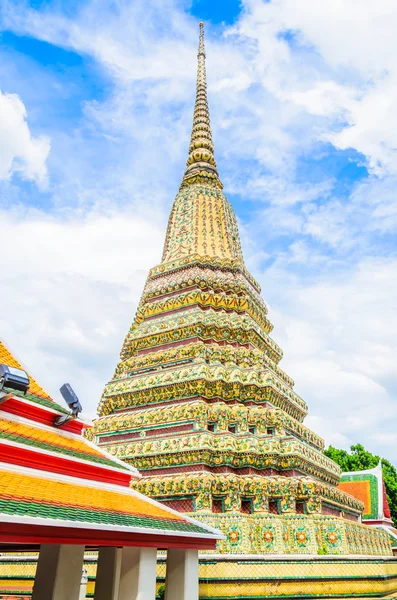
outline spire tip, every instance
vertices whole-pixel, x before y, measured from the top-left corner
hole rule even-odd
[[[207,90],[205,64],[204,31],[204,21],[199,22],[200,29],[199,36],[197,81],[196,92],[196,98],[193,121],[193,125],[189,150],[189,155],[184,176],[182,181],[181,188],[191,183],[200,182],[204,182],[217,187],[222,188],[222,184],[219,179],[214,156],[214,150],[211,132],[207,98]]]

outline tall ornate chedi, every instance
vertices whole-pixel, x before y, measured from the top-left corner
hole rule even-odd
[[[201,23],[198,59],[197,90],[188,160],[181,186],[171,211],[161,263],[150,271],[134,322],[125,340],[113,379],[106,385],[95,426],[96,441],[116,456],[133,464],[144,477],[134,486],[142,492],[223,530],[227,538],[218,545],[219,552],[256,554],[317,553],[318,549],[333,554],[391,554],[388,535],[359,524],[363,503],[337,488],[340,477],[340,468],[323,454],[323,440],[303,424],[308,405],[294,392],[294,381],[279,367],[283,352],[271,336],[272,327],[258,284],[245,267],[235,215],[223,192],[215,160],[207,98],[203,27]]]

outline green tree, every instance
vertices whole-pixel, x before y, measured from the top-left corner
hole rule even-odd
[[[343,472],[371,469],[377,466],[381,459],[384,482],[392,519],[395,524],[397,524],[397,470],[389,461],[371,453],[364,448],[361,444],[357,444],[350,447],[350,452],[335,448],[331,446],[325,451],[325,455],[335,461],[341,468]]]

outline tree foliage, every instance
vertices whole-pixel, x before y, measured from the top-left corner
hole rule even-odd
[[[344,472],[371,469],[377,466],[381,459],[384,482],[392,519],[395,524],[397,524],[397,470],[389,461],[371,453],[364,448],[361,444],[357,444],[350,447],[350,452],[332,447],[331,445],[324,453],[339,465]]]

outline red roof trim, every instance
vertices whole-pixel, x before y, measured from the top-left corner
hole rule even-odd
[[[81,480],[85,479],[109,483],[126,487],[129,487],[133,475],[128,472],[123,473],[114,471],[98,464],[88,464],[59,457],[55,457],[48,454],[2,443],[0,441],[0,462],[19,465],[44,471],[53,472],[75,477]]]
[[[35,404],[28,401],[22,401],[16,397],[12,397],[1,404],[1,410],[17,415],[21,417],[47,425],[54,426],[54,420],[58,414],[60,415],[63,413],[52,412],[44,407]],[[87,425],[77,419],[73,419],[58,429],[81,435],[83,429],[88,427]]]
[[[382,482],[383,510],[384,517],[387,519],[391,519],[391,515],[387,497],[386,489],[384,481],[382,476]]]
[[[71,544],[91,546],[128,546],[151,547],[159,549],[174,548],[207,549],[216,549],[216,540],[188,537],[142,533],[105,531],[93,529],[83,529],[70,527],[59,527],[39,525],[29,525],[3,522],[1,526],[0,543],[31,544]]]

